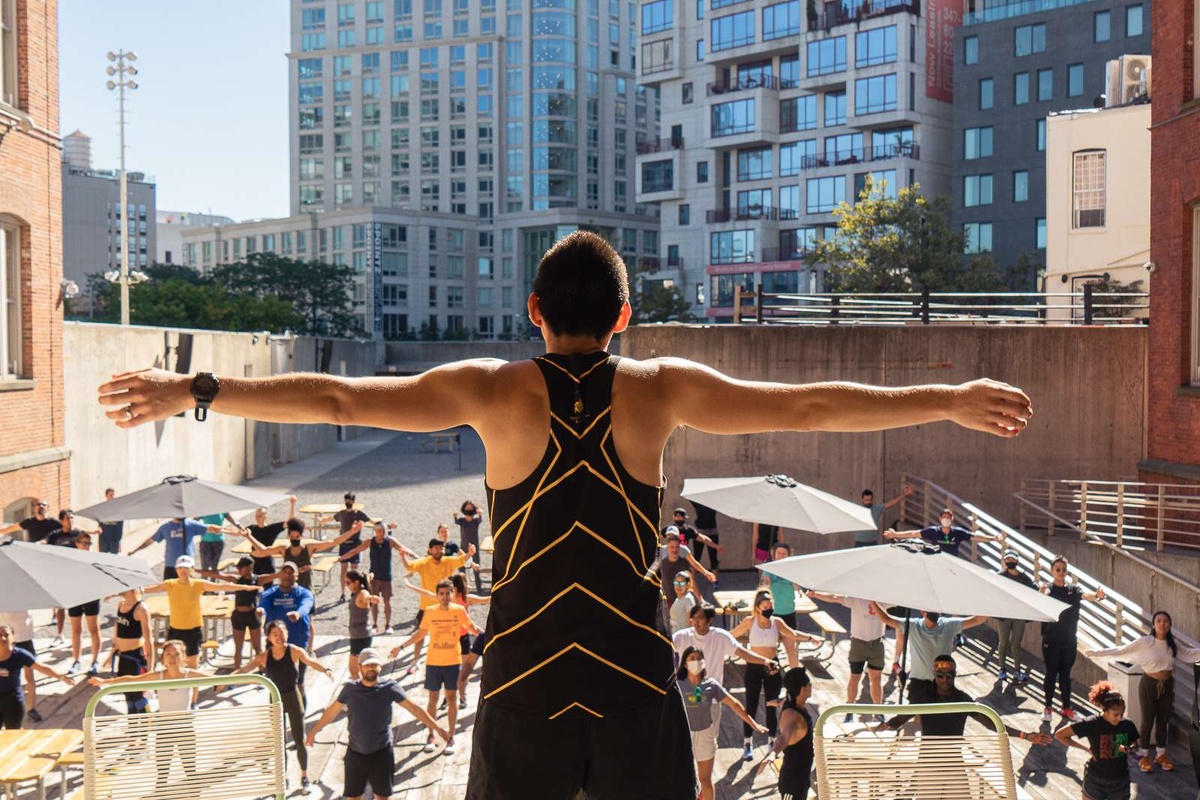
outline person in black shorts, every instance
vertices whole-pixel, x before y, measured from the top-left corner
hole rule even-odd
[[[695,800],[698,788],[688,723],[678,688],[671,641],[654,628],[663,592],[654,570],[662,503],[662,457],[669,439],[681,425],[725,436],[767,431],[875,431],[947,420],[1006,439],[1024,430],[1032,413],[1029,398],[1015,387],[984,379],[956,386],[872,387],[838,381],[801,385],[735,380],[698,363],[676,358],[624,359],[607,353],[613,335],[626,329],[631,317],[628,277],[621,256],[595,232],[575,231],[559,240],[542,258],[526,305],[546,344],[545,355],[513,363],[481,358],[447,364],[411,377],[346,378],[332,375],[221,376],[210,412],[285,423],[333,423],[412,431],[472,426],[485,445],[488,515],[494,546],[492,604],[466,796],[467,800],[562,800],[583,791],[590,800]],[[150,369],[124,373],[99,387],[99,401],[116,425],[129,429],[194,409],[190,375]]]
[[[343,497],[345,508],[330,517],[322,519],[339,522],[340,536],[352,531],[352,535],[339,544],[339,557],[344,556],[361,544],[361,532],[364,524],[370,522],[370,517],[360,508],[356,508],[356,494],[348,490]],[[360,559],[358,555],[341,562],[341,573],[340,584],[341,592],[340,601],[345,601],[347,588],[346,581],[346,576],[349,569],[358,567]]]
[[[285,529],[285,521],[268,523],[268,511],[264,506],[255,510],[255,522],[239,532],[250,541],[252,548],[263,549],[273,547],[277,538]],[[265,585],[273,583],[276,571],[272,557],[254,558],[253,574]],[[297,498],[294,494],[289,496],[289,511],[286,519],[295,518]]]
[[[89,675],[98,675],[101,644],[98,616],[100,612],[100,598],[67,609],[67,614],[71,621],[72,663],[67,674],[77,674],[80,670],[80,660],[82,653],[82,624],[86,621],[91,643],[92,663],[88,670]],[[79,550],[91,551],[92,539],[91,533],[79,532],[74,535],[73,545]]]
[[[234,645],[233,670],[241,669],[244,645],[248,632],[252,652],[255,657],[262,651],[262,625],[257,607],[258,589],[237,591],[234,597],[234,609],[231,613],[230,620]],[[252,573],[256,561],[251,556],[241,556],[236,565],[237,575],[219,575],[218,579],[236,584],[253,587],[262,585],[259,578]]]
[[[445,742],[449,740],[449,736],[424,709],[409,700],[396,681],[379,681],[383,660],[378,651],[368,648],[360,653],[361,678],[357,681],[345,683],[337,696],[310,730],[306,740],[307,747],[313,747],[317,733],[346,709],[348,716],[348,744],[344,758],[344,795],[347,800],[360,800],[369,783],[376,800],[388,800],[393,792],[394,758],[392,728],[392,703],[398,704]]]

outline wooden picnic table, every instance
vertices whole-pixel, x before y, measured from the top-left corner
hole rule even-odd
[[[460,440],[460,433],[429,433],[427,439],[420,443],[422,452],[430,452],[437,453],[441,448],[445,448],[446,452],[451,453]]]
[[[493,553],[494,551],[494,543],[493,536],[489,533],[482,541],[478,549],[480,552]]]
[[[235,605],[233,593],[204,593],[200,599],[201,611],[204,624],[204,641],[222,641],[225,637],[224,626],[231,616]],[[143,603],[150,617],[152,634],[158,642],[165,636],[165,630],[169,625],[169,597],[164,593],[151,593],[144,596]]]
[[[323,527],[322,518],[330,516],[345,509],[345,504],[344,503],[323,503],[307,504],[297,509],[297,513],[310,515],[312,517],[311,528],[314,532],[322,531]],[[351,510],[361,511],[364,504],[355,502]],[[327,525],[333,526],[334,522]]]
[[[724,615],[735,615],[739,620],[751,614],[754,598],[758,590],[725,591],[714,591],[714,597],[717,601],[718,611]],[[816,604],[803,593],[797,592],[795,598],[796,614],[812,614],[818,610]]]
[[[253,548],[251,543],[248,539],[244,539],[232,548],[232,552],[242,554],[250,554]],[[285,547],[291,542],[281,537],[275,544],[267,547],[262,547],[259,549],[270,549],[270,547],[281,546]],[[321,539],[301,537],[301,543],[304,545],[321,543]]]
[[[5,787],[6,794],[15,795],[13,785],[36,780],[39,800],[46,800],[45,777],[57,767],[58,758],[63,754],[79,747],[84,741],[83,731],[76,729],[44,729],[0,730],[0,784]]]

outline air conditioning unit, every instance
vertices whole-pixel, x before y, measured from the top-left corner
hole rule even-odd
[[[1122,106],[1137,102],[1148,102],[1151,95],[1152,56],[1148,55],[1126,55],[1106,63],[1106,107]]]

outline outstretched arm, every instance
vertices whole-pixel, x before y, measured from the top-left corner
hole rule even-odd
[[[306,745],[311,748],[314,743],[316,734],[324,727],[335,719],[341,711],[344,705],[335,699],[327,707],[319,720],[313,726],[310,730],[306,738]]]

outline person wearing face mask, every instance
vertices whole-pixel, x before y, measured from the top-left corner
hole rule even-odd
[[[269,559],[275,556],[282,556],[286,562],[294,564],[298,570],[297,583],[312,592],[312,564],[314,554],[345,544],[356,532],[352,530],[345,532],[338,537],[328,541],[303,543],[303,536],[305,529],[305,522],[297,518],[289,518],[286,523],[288,535],[288,544],[262,549],[252,547],[251,556],[257,559]]]
[[[720,724],[720,715],[715,713],[715,705],[729,706],[753,731],[763,734],[767,733],[767,728],[755,721],[740,702],[733,697],[719,682],[708,676],[703,650],[690,645],[683,652],[677,676],[677,684],[683,698],[691,736],[693,756],[697,764],[700,787],[700,800],[715,800],[715,791],[712,781],[712,775]]]
[[[1022,668],[1023,654],[1022,641],[1026,620],[1004,619],[997,619],[999,636],[998,650],[997,654],[998,680],[1004,681],[1012,677],[1015,683],[1024,683],[1028,676],[1028,671]],[[999,574],[1028,588],[1036,590],[1035,584],[1027,574],[1019,569],[1019,554],[1014,550],[1005,550],[1003,557],[1003,564]],[[1013,670],[1010,674],[1006,668],[1006,658],[1011,648],[1013,659]]]
[[[268,510],[264,506],[255,510],[255,522],[238,532],[249,540],[252,548],[268,548],[274,546],[279,535],[284,532],[286,524],[284,520],[268,524]],[[255,558],[252,573],[260,583],[273,583],[276,570],[272,556],[261,558]],[[295,518],[297,499],[296,495],[289,495],[289,510],[286,519]]]
[[[954,515],[952,509],[944,508],[939,516],[939,524],[918,530],[900,531],[890,529],[883,534],[887,540],[921,538],[930,543],[938,545],[944,553],[966,558],[959,550],[961,543],[974,541],[1004,543],[1006,536],[1003,531],[995,536],[979,532],[975,532],[954,524]]]
[[[908,698],[911,703],[925,702],[926,698],[936,693],[933,668],[935,659],[939,654],[950,652],[955,639],[962,631],[984,623],[988,618],[984,616],[960,617],[943,616],[936,612],[920,611],[921,620],[919,624],[910,624],[907,643],[910,653],[908,661],[909,678],[908,683]],[[871,604],[875,613],[887,626],[903,630],[906,621],[895,617],[873,600]]]
[[[339,547],[339,557],[344,556],[361,543],[361,533],[363,525],[370,522],[370,517],[360,508],[356,510],[356,494],[348,490],[343,497],[345,508],[327,519],[338,522],[341,535],[352,532],[352,536],[343,541]],[[341,563],[341,601],[345,601],[347,592],[346,574],[349,569],[358,569],[359,557],[355,556]]]
[[[797,664],[796,642],[802,641],[818,644],[822,643],[823,639],[795,631],[779,618],[774,616],[773,600],[769,591],[760,591],[756,594],[752,614],[736,626],[729,634],[736,639],[746,635],[751,651],[764,658],[774,660],[781,639],[784,644],[791,664]],[[760,697],[763,696],[768,734],[773,738],[777,732],[777,711],[773,702],[778,699],[782,685],[778,667],[772,670],[768,664],[762,665],[747,663],[744,675],[746,691],[746,707],[751,718],[756,714]],[[752,727],[744,722],[744,761],[752,760]]]

